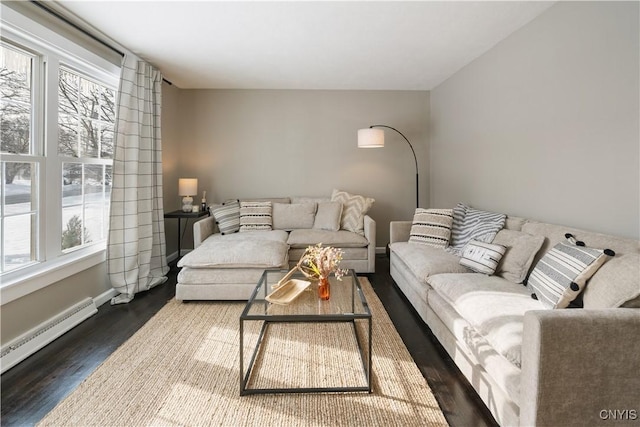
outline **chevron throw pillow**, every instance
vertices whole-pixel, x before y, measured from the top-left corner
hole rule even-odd
[[[354,195],[347,192],[334,189],[331,198],[332,201],[342,203],[343,207],[340,225],[342,229],[364,235],[364,216],[370,209],[375,201],[374,199],[358,195]]]

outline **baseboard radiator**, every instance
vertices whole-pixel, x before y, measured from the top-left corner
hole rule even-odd
[[[3,373],[56,339],[86,319],[98,312],[97,308],[93,299],[88,298],[78,303],[3,346],[0,352],[0,373]]]

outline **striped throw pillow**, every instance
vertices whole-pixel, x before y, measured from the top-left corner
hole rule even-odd
[[[230,200],[225,202],[220,206],[212,210],[212,214],[222,235],[238,232],[240,228],[240,204],[238,200]]]
[[[255,231],[267,231],[272,230],[272,204],[270,201],[258,202],[249,202],[242,201],[240,204],[240,232]]]
[[[492,242],[496,235],[504,226],[507,215],[475,209],[460,203],[453,209],[453,221],[451,234],[450,245],[447,250],[452,253],[460,256],[464,248],[471,240],[475,240],[488,243]]]
[[[449,243],[453,218],[452,209],[429,209],[417,208],[415,211],[411,228],[409,242],[440,248],[445,248]]]
[[[581,292],[585,286],[586,282],[604,263],[609,257],[615,255],[613,251],[606,249],[597,249],[561,242],[556,245],[543,256],[538,262],[528,278],[527,287],[533,292],[532,297],[539,300],[548,308],[566,308]]]
[[[476,272],[491,275],[494,273],[501,259],[504,255],[507,247],[500,245],[471,240],[465,247],[462,252],[462,256],[460,260],[460,264]]]

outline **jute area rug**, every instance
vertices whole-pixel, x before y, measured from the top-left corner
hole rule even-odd
[[[366,278],[359,278],[373,315],[372,393],[282,394],[239,396],[239,317],[245,304],[237,302],[196,302],[182,303],[172,300],[114,353],[69,396],[48,414],[38,425],[45,426],[80,426],[97,425],[120,426],[164,425],[171,426],[198,426],[213,425],[238,426],[447,426],[446,421],[432,393]],[[310,381],[363,382],[362,366],[354,347],[353,334],[348,324],[285,324],[281,332],[271,330],[264,355],[256,360],[257,378],[250,385],[268,386],[288,384],[303,385]],[[258,330],[245,327],[245,335],[255,338]]]

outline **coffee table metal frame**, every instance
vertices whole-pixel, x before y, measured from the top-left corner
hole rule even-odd
[[[275,283],[286,274],[287,270],[266,270],[262,276],[247,303],[240,317],[239,351],[240,361],[240,395],[280,393],[311,393],[334,392],[371,392],[372,319],[369,307],[354,270],[350,270],[348,274],[343,277],[342,281],[351,280],[353,288],[351,295],[351,312],[337,313],[286,313],[287,309],[279,309],[285,313],[277,314],[268,314],[271,304],[265,298],[271,291],[270,283]],[[263,340],[271,323],[317,323],[340,322],[351,323],[362,365],[366,386],[340,387],[327,386],[323,387],[289,388],[247,388]],[[263,321],[254,350],[245,373],[244,364],[244,324],[248,321]],[[363,344],[363,339],[356,326],[356,321],[365,321],[368,338],[367,344]],[[259,303],[262,307],[259,313],[250,312],[251,306]],[[362,313],[355,313],[356,298],[359,298],[358,305],[362,304]],[[337,282],[334,286],[348,286],[348,284]],[[268,280],[269,276],[275,276],[275,280]],[[293,278],[304,278],[297,275]],[[291,305],[295,304],[294,300]]]

